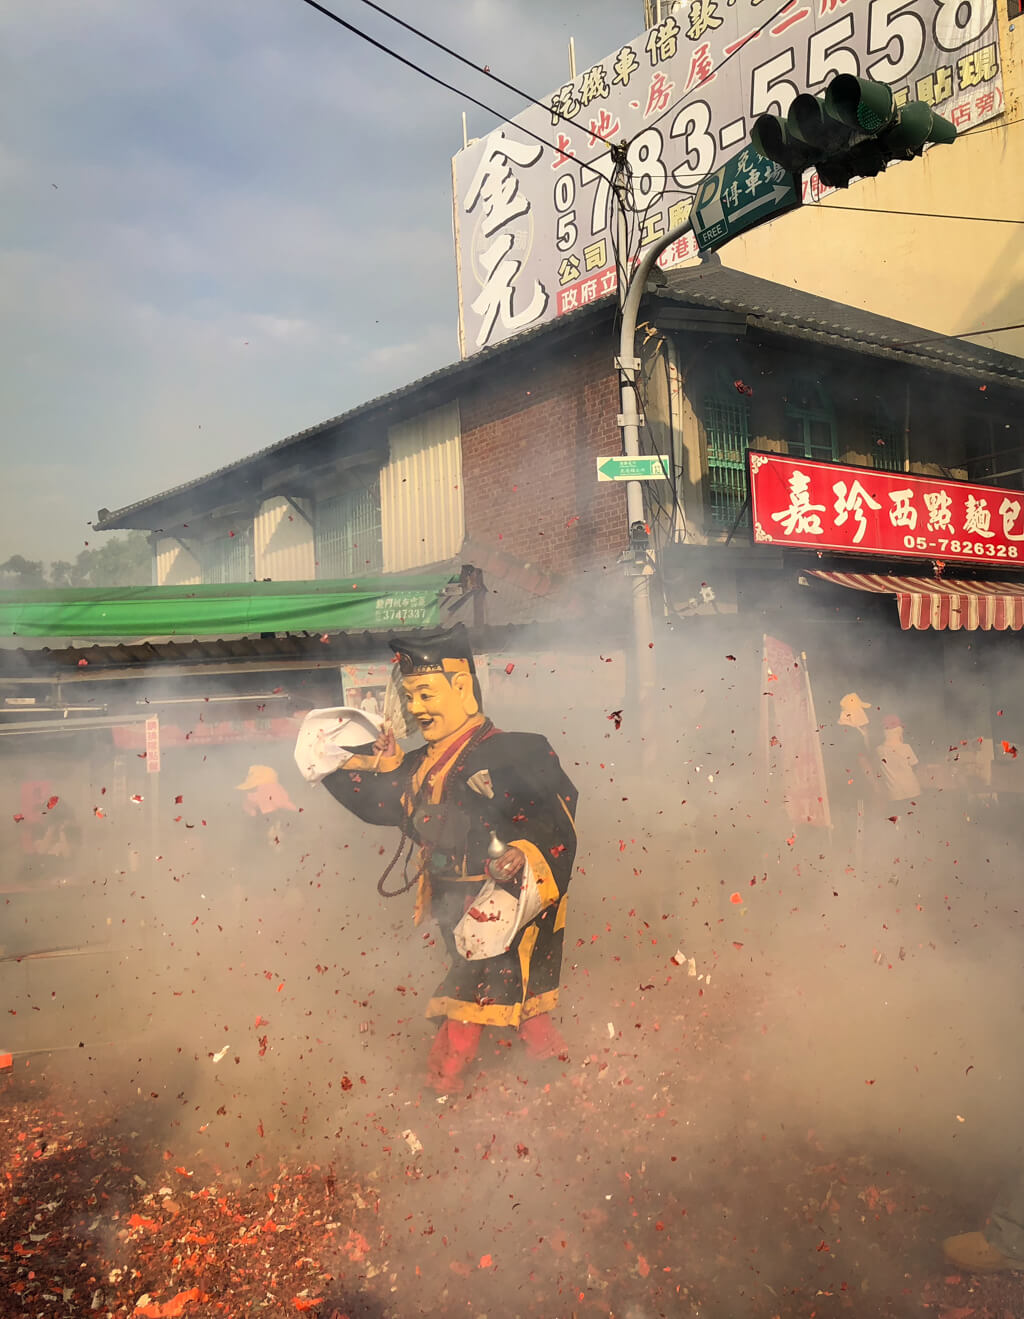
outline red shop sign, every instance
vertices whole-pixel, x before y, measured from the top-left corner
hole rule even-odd
[[[994,564],[1004,567],[1024,565],[1024,494],[1020,491],[751,451],[748,456],[754,542],[855,553]]]

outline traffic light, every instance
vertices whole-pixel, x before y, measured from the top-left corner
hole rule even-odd
[[[919,157],[927,143],[951,143],[957,136],[956,127],[919,100],[897,107],[891,90],[886,84],[841,73],[831,80],[822,98],[803,93],[795,97],[785,118],[767,114],[757,117],[750,140],[757,152],[795,174],[813,166],[824,184],[844,188],[856,176],[872,177],[884,171],[888,162]]]

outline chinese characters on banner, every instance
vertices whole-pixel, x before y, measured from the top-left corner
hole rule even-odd
[[[995,563],[1001,567],[1024,566],[1024,493],[1014,490],[801,459],[775,454],[750,452],[749,461],[754,542],[836,551],[929,559]]]
[[[628,139],[632,201],[641,229],[637,242],[645,247],[685,220],[701,180],[741,150],[759,113],[785,114],[798,92],[820,93],[835,74],[848,73],[891,85],[898,103],[921,100],[965,130],[1004,111],[995,0],[792,0],[780,13],[777,0],[693,0],[547,98],[548,109],[536,106],[458,153],[453,162],[455,236],[460,287],[460,335],[463,357],[616,291],[609,143]],[[658,260],[665,269],[697,255],[690,234],[669,247]],[[773,168],[751,151],[742,186],[757,191],[759,170]],[[812,172],[804,179],[804,201],[827,193]]]
[[[430,627],[437,619],[437,592],[413,590],[379,598],[373,602],[374,614],[372,626],[376,628],[385,628],[392,625],[399,625],[407,627]]]

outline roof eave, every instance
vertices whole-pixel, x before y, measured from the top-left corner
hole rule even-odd
[[[343,413],[282,439],[267,447],[196,479],[113,511],[92,523],[95,531],[126,529],[156,530],[154,520],[167,521],[165,514],[174,510],[174,499],[193,495],[204,488],[226,479],[238,480],[241,473],[333,430],[341,430],[355,421],[379,413],[395,412],[418,395],[437,394],[440,403],[453,379],[483,370],[513,350],[532,345],[545,338],[573,334],[601,315],[611,316],[615,305],[613,300],[605,299],[513,336],[472,356],[447,365],[394,390],[364,402]]]
[[[906,350],[842,334],[838,329],[814,328],[797,325],[784,319],[758,314],[750,314],[746,319],[749,328],[772,334],[814,342],[845,351],[897,362],[904,365],[953,375],[976,382],[997,385],[1016,390],[1024,390],[1024,374],[1018,377],[926,354],[910,352]]]

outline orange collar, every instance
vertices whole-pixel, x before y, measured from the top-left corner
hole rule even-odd
[[[469,722],[442,742],[429,745],[426,755],[414,778],[414,788],[417,792],[426,779],[431,788],[437,786],[437,779],[444,774],[453,762],[456,756],[485,723],[484,715],[476,715]]]

